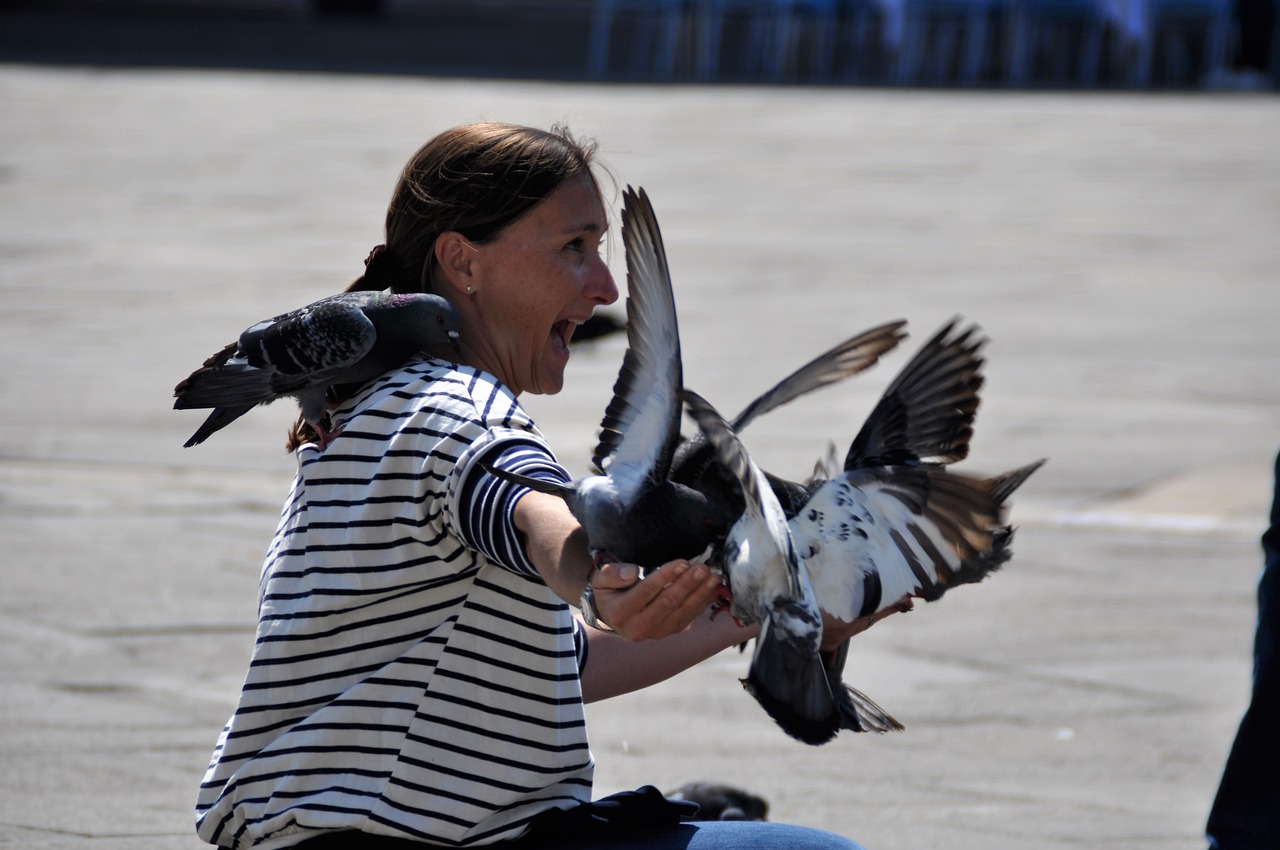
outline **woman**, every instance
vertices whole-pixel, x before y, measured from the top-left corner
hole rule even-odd
[[[645,846],[707,846],[727,829],[734,846],[854,847],[832,835],[774,824],[680,826],[668,803],[644,794],[590,808],[592,769],[582,703],[645,687],[752,636],[725,617],[708,616],[720,582],[703,567],[674,561],[639,579],[635,566],[609,564],[590,577],[599,614],[613,632],[590,629],[574,618],[565,600],[579,600],[591,568],[584,535],[561,500],[500,481],[480,468],[481,461],[529,475],[569,480],[517,400],[522,392],[559,392],[574,328],[619,295],[600,250],[609,219],[592,168],[593,151],[564,132],[483,123],[455,128],[428,142],[407,165],[387,211],[385,247],[375,249],[354,289],[436,292],[456,304],[461,315],[461,352],[437,351],[348,394],[331,413],[342,433],[322,451],[310,441],[298,447],[299,471],[265,562],[261,586],[258,637],[241,699],[217,746],[197,803],[197,832],[208,842],[230,847],[383,847],[491,844],[573,846],[574,833],[589,846],[619,846],[602,821],[668,825],[644,837]]]

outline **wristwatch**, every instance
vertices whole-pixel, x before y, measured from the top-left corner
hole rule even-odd
[[[591,580],[596,571],[594,565],[588,574],[586,583],[580,598],[580,609],[584,622],[592,628],[608,630],[607,627],[599,617],[594,600],[594,589]]]

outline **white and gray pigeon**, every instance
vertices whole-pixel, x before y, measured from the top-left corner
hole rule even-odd
[[[303,307],[254,324],[175,387],[175,409],[214,409],[185,446],[196,446],[255,407],[285,397],[296,397],[304,419],[317,431],[323,449],[337,434],[327,426],[328,393],[333,386],[363,384],[397,367],[432,346],[459,346],[459,317],[455,307],[439,295],[418,293],[392,294],[386,292],[356,291],[330,296]]]
[[[938,599],[948,587],[980,580],[1009,559],[1012,531],[1005,523],[1005,502],[1043,460],[990,479],[958,475],[944,467],[967,456],[982,378],[982,340],[975,325],[964,329],[952,320],[928,341],[889,386],[852,444],[842,471],[825,481],[820,477],[804,486],[766,475],[789,520],[788,529],[822,611],[847,622],[909,604],[912,598]],[[848,640],[833,651],[820,654],[828,685],[839,712],[835,726],[819,724],[811,676],[758,678],[749,687],[787,733],[810,743],[821,743],[827,730],[833,736],[839,729],[883,731],[902,729],[899,723],[842,681]],[[730,574],[731,592],[738,596]]]
[[[716,461],[734,478],[743,498],[743,511],[726,534],[719,561],[732,591],[731,614],[742,624],[760,626],[744,687],[785,731],[807,744],[821,744],[833,738],[844,724],[841,705],[832,689],[820,652],[823,630],[820,602],[792,539],[785,514],[764,473],[753,462],[734,430],[703,397],[687,389],[684,395],[687,410],[713,448]],[[891,729],[897,723],[863,695],[849,688],[843,699],[857,701],[868,717]]]
[[[983,376],[985,340],[976,325],[962,326],[958,318],[947,323],[925,343],[888,386],[851,445],[841,471],[831,469],[803,487],[775,479],[775,488],[797,506],[789,512],[793,535],[804,556],[825,611],[845,621],[872,616],[896,606],[910,608],[910,598],[938,599],[946,588],[981,579],[1009,559],[1012,529],[1003,523],[1005,500],[1045,461],[1039,461],[988,480],[946,475],[943,469],[968,457]],[[847,729],[885,731],[861,709],[860,699],[847,699],[843,675],[850,641],[822,656]]]
[[[622,236],[628,273],[627,325],[628,348],[602,421],[599,442],[593,456],[598,472],[562,486],[487,467],[491,473],[536,490],[561,496],[586,532],[595,562],[619,561],[652,568],[678,558],[695,559],[705,556],[721,539],[738,510],[699,487],[696,475],[682,479],[676,472],[683,439],[680,432],[683,373],[676,309],[664,245],[652,205],[643,189],[626,188],[622,213]],[[823,354],[780,382],[744,412],[742,424],[804,393],[868,368],[902,340],[902,321],[869,330]]]

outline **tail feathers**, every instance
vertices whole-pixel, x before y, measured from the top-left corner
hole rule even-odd
[[[282,395],[272,385],[270,372],[241,362],[229,362],[213,368],[198,370],[175,388],[174,409],[192,409],[249,406],[273,401]]]
[[[209,415],[200,427],[184,445],[184,447],[192,447],[203,442],[214,433],[230,424],[253,408],[254,404],[231,407],[218,407]]]
[[[825,673],[840,714],[841,728],[855,732],[870,732],[883,733],[893,731],[902,731],[905,727],[862,692],[844,683],[842,677],[849,648],[849,641],[845,640],[836,650],[821,653]]]
[[[995,476],[988,481],[989,491],[996,503],[1002,505],[1030,476],[1047,462],[1048,458],[1043,458],[1031,463]]]
[[[966,556],[957,568],[935,587],[920,595],[928,601],[935,601],[950,587],[979,582],[1012,558],[1011,544],[1014,536],[1014,527],[1007,525],[1000,525],[989,529],[990,542],[988,546],[980,548]],[[998,509],[997,515],[1003,520],[1007,500],[1029,477],[1045,463],[1045,458],[979,482],[993,505]]]
[[[818,653],[800,651],[792,644],[771,633],[770,623],[766,619],[762,624],[755,651],[744,686],[783,730],[796,739],[811,745],[823,744],[835,737],[841,727],[842,718]]]
[[[856,732],[869,732],[884,733],[894,731],[902,731],[905,727],[862,692],[840,681],[835,681],[831,687],[841,716],[841,728]]]

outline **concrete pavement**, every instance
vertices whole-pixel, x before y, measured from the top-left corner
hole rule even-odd
[[[1075,846],[1193,850],[1248,690],[1255,576],[1280,422],[1277,270],[1280,266],[1280,102],[1269,96],[1133,96],[792,89],[610,87],[398,77],[35,68],[0,65],[0,387],[0,539],[5,540],[0,615],[0,846],[46,850],[196,850],[189,810],[209,752],[235,698],[252,638],[257,570],[293,466],[281,450],[288,406],[259,409],[195,450],[180,447],[202,416],[170,411],[172,385],[248,323],[340,288],[361,269],[400,166],[427,136],[465,120],[564,121],[597,140],[618,182],[645,186],[659,211],[676,282],[690,385],[729,410],[821,348],[884,319],[909,318],[915,345],[955,312],[980,322],[990,336],[988,381],[969,468],[992,473],[1045,455],[1051,459],[1015,499],[1016,560],[988,582],[891,620],[858,639],[849,677],[909,727],[893,737],[846,737],[815,751],[783,737],[737,684],[746,660],[729,652],[666,685],[590,708],[599,792],[701,779],[736,782],[768,798],[774,818],[834,829],[876,850],[1018,850]],[[748,443],[767,467],[802,475],[829,439],[846,442],[907,351],[868,374],[753,424]],[[623,347],[609,338],[577,350],[563,395],[528,404],[570,468],[582,472]]]

